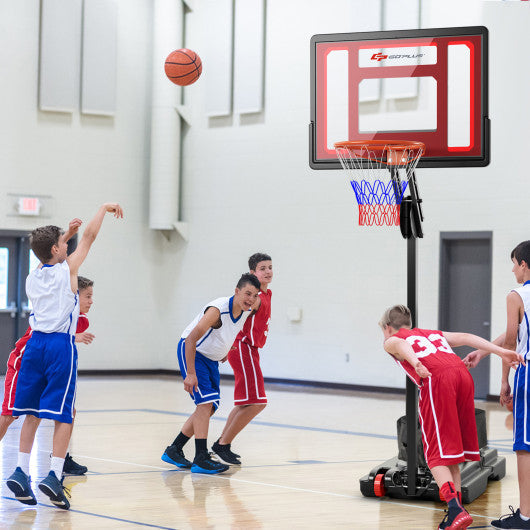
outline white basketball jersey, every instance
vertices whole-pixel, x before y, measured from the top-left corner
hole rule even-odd
[[[235,320],[233,316],[233,297],[223,297],[215,300],[206,305],[203,309],[187,327],[182,334],[182,338],[185,339],[195,327],[209,307],[216,307],[220,312],[221,327],[217,329],[211,328],[201,337],[196,346],[197,351],[206,357],[214,361],[218,361],[224,358],[228,353],[233,344],[236,337],[242,329],[245,322],[251,311],[243,311],[241,315]]]
[[[530,280],[521,287],[513,290],[518,293],[522,300],[524,307],[524,314],[521,323],[519,324],[518,333],[517,346],[516,351],[521,354],[526,358],[530,358],[529,354],[530,348]]]
[[[26,279],[26,292],[33,308],[29,318],[29,324],[33,330],[48,333],[59,332],[75,335],[79,311],[78,296],[72,292],[70,278],[69,264],[65,261],[51,266],[45,264],[31,272]]]

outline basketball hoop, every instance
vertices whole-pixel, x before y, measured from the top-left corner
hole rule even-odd
[[[400,208],[405,191],[411,179],[414,183],[414,171],[425,149],[424,143],[413,141],[371,140],[367,141],[348,141],[335,143],[334,147],[343,169],[350,171],[350,182],[356,196],[359,207],[359,225],[364,226],[400,225]],[[410,192],[415,193],[416,189]]]

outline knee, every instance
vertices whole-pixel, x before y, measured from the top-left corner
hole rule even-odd
[[[257,404],[259,405],[255,405],[256,409],[256,414],[258,414],[262,412],[266,407],[268,405],[264,404]]]

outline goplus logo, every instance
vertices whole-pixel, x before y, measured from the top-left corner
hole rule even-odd
[[[426,55],[422,53],[418,54],[400,54],[388,55],[379,53],[375,53],[371,56],[371,60],[379,61],[389,59],[411,59],[420,58]]]

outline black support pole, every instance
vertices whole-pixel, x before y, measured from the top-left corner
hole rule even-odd
[[[407,377],[406,386],[406,407],[407,429],[407,467],[408,483],[407,492],[409,496],[414,496],[416,492],[417,462],[417,445],[416,432],[418,420],[418,394],[416,385]],[[416,238],[413,236],[407,239],[407,305],[411,312],[412,322],[412,327],[416,327],[417,323],[417,316],[416,312],[417,304],[416,271],[417,267]]]

